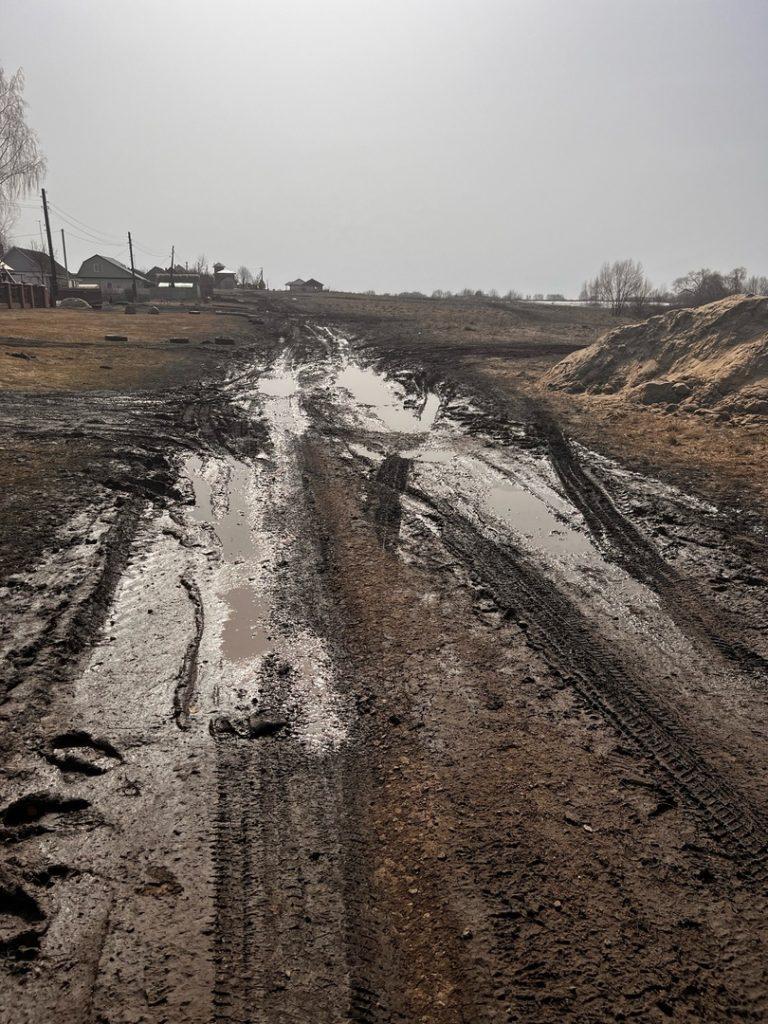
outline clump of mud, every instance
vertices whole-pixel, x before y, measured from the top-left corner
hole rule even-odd
[[[610,394],[649,405],[662,405],[689,411],[708,410],[726,415],[768,416],[768,297],[740,295],[693,309],[677,310],[611,331],[588,348],[570,355],[553,367],[545,378],[545,383],[553,389],[596,394]]]

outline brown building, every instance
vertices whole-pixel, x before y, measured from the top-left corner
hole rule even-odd
[[[286,283],[286,287],[293,292],[320,292],[324,290],[324,284],[315,279],[311,278],[307,280],[298,279]]]

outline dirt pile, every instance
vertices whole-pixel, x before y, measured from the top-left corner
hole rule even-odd
[[[690,410],[709,410],[728,415],[768,415],[768,298],[757,296],[734,296],[696,309],[677,310],[611,331],[589,347],[568,356],[551,369],[544,379],[548,387],[575,393],[610,394],[649,405],[663,405]]]

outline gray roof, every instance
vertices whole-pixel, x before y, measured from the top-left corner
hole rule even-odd
[[[81,264],[80,270],[76,276],[106,278],[110,276],[108,273],[95,275],[91,273],[84,273],[83,269],[90,260],[98,259],[122,271],[130,277],[131,273],[130,267],[113,258],[99,254],[94,254]],[[135,271],[135,276],[138,281],[147,284],[151,283],[146,277],[137,271]]]
[[[4,261],[13,268],[13,253],[19,253],[37,266],[42,274],[50,274],[50,258],[48,253],[38,250],[25,248],[17,246],[12,246],[5,254]],[[67,272],[64,267],[54,260],[55,271],[57,276],[66,276]]]

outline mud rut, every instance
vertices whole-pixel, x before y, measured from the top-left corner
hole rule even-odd
[[[18,705],[16,723],[32,729],[23,709],[26,695],[46,691],[35,741],[22,750],[10,743],[13,770],[2,813],[8,857],[2,880],[5,1021],[335,1022],[548,1020],[613,1020],[612,994],[603,992],[597,1009],[578,1009],[572,994],[517,996],[519,915],[502,882],[515,867],[497,840],[465,874],[444,874],[432,898],[417,879],[402,896],[409,907],[423,899],[421,931],[399,924],[397,864],[377,855],[386,808],[373,806],[384,786],[381,721],[390,735],[403,726],[398,701],[376,678],[376,658],[396,641],[381,621],[367,625],[339,553],[346,542],[328,496],[350,512],[350,530],[371,531],[385,571],[402,559],[445,589],[470,588],[480,635],[526,647],[545,673],[641,758],[663,798],[680,804],[689,834],[753,893],[766,877],[768,828],[760,783],[768,766],[758,753],[743,772],[717,750],[717,718],[725,708],[746,720],[764,696],[766,652],[748,646],[735,620],[709,599],[702,584],[664,560],[651,538],[626,518],[597,475],[546,417],[511,426],[511,444],[490,441],[488,411],[452,390],[426,389],[418,372],[402,373],[400,387],[358,363],[340,331],[305,325],[272,363],[238,370],[223,388],[200,391],[183,408],[179,478],[159,506],[139,494],[72,527],[72,537],[94,532],[96,556],[77,546],[67,567],[55,553],[16,585],[15,630],[32,623],[27,644],[11,643],[6,659],[8,692]],[[702,694],[723,699],[699,731],[666,674],[671,663],[710,680]],[[423,758],[445,759],[445,741],[427,727]],[[41,584],[59,577],[75,581],[57,603]],[[505,702],[488,690],[481,713],[485,717]],[[759,1019],[762,1003],[752,996],[743,1019]],[[431,699],[453,712],[445,685]],[[419,741],[412,730],[400,753]]]

